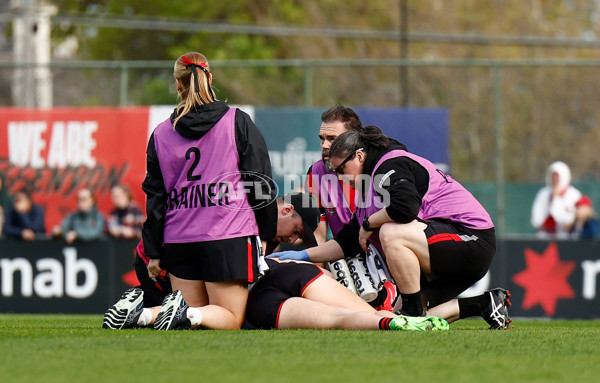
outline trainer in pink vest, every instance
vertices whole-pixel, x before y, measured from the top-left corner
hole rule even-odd
[[[381,157],[375,166],[371,175],[371,182],[363,206],[359,200],[355,213],[360,224],[367,217],[382,209],[386,204],[377,193],[373,181],[378,182],[375,178],[376,171],[386,160],[402,156],[410,158],[425,168],[429,174],[429,187],[422,199],[418,214],[419,219],[428,220],[434,218],[448,220],[458,223],[470,228],[478,230],[493,228],[494,225],[488,213],[472,194],[448,175],[437,169],[433,163],[421,157],[402,150],[392,150]],[[369,239],[381,252],[382,249],[377,230]]]
[[[258,229],[254,213],[249,204],[241,178],[239,168],[239,158],[235,137],[235,108],[230,108],[225,114],[205,135],[198,139],[185,138],[175,131],[170,120],[166,120],[157,127],[154,133],[154,143],[168,197],[165,220],[164,243],[179,243],[208,241],[258,235]]]

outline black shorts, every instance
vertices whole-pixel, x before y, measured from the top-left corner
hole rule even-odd
[[[475,230],[453,222],[423,221],[428,225],[425,232],[428,241],[431,266],[431,275],[422,274],[421,281],[421,290],[427,302],[428,307],[433,307],[454,298],[478,281],[487,273],[496,250],[496,244],[495,229]]]
[[[288,299],[292,297],[302,297],[303,292],[307,286],[323,274],[322,270],[314,264],[290,261],[278,262],[270,259],[266,259],[270,269],[250,290],[246,314],[246,319],[255,329],[273,329],[278,327],[279,314],[282,304]]]
[[[161,268],[165,269],[172,275],[178,278],[189,280],[198,280],[212,282],[242,280],[252,284],[258,274],[258,246],[255,236],[241,237],[221,240],[185,243],[164,243],[164,256],[160,263]]]
[[[141,258],[136,254],[133,265],[140,285],[139,287],[144,291],[144,307],[148,308],[162,305],[163,298],[172,291],[171,284],[168,275],[162,275],[154,279],[149,278],[147,266]]]

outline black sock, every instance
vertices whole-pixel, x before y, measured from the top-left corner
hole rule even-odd
[[[412,316],[423,316],[423,309],[421,299],[421,292],[419,291],[415,293],[409,294],[400,293],[401,298],[402,302],[401,312],[405,315]]]
[[[373,307],[376,308],[381,305],[382,305],[385,300],[386,300],[388,293],[387,294],[387,289],[383,288],[378,292],[378,296],[372,301],[367,303]]]
[[[460,316],[460,319],[462,319],[473,316],[480,316],[482,311],[486,306],[489,302],[489,297],[486,293],[481,295],[467,298],[459,298],[458,300]]]
[[[382,330],[390,330],[390,323],[392,319],[390,318],[381,318],[381,320],[379,322],[379,329]]]

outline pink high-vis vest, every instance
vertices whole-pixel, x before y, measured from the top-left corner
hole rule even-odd
[[[202,137],[198,139],[185,138],[175,131],[169,119],[158,125],[154,133],[154,143],[168,197],[165,218],[164,243],[179,243],[208,241],[258,235],[258,228],[253,211],[249,205],[239,170],[239,157],[235,137],[235,108],[230,108],[220,120]]]
[[[452,221],[473,229],[480,230],[493,228],[494,225],[488,213],[472,194],[448,175],[437,169],[433,163],[421,157],[402,150],[392,150],[381,157],[375,166],[371,176],[371,182],[364,205],[357,204],[355,213],[360,224],[367,217],[382,209],[385,204],[381,197],[377,194],[373,180],[377,181],[375,174],[382,163],[389,159],[404,156],[412,159],[425,168],[429,174],[429,187],[422,200],[418,213],[418,217],[424,220],[437,218]],[[371,242],[382,251],[377,232],[370,237]]]
[[[349,204],[345,197],[340,183],[336,174],[327,170],[323,160],[318,160],[312,167],[312,184],[314,188],[318,188],[320,205],[324,208],[327,221],[334,237],[351,219],[353,214]]]

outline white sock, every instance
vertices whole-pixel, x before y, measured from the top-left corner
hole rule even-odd
[[[143,327],[149,325],[152,320],[152,311],[148,308],[143,308],[143,310],[139,318],[138,319],[137,325]]]
[[[202,320],[202,314],[200,309],[196,307],[188,307],[187,312],[187,317],[190,321],[192,326],[196,326],[201,324]]]

